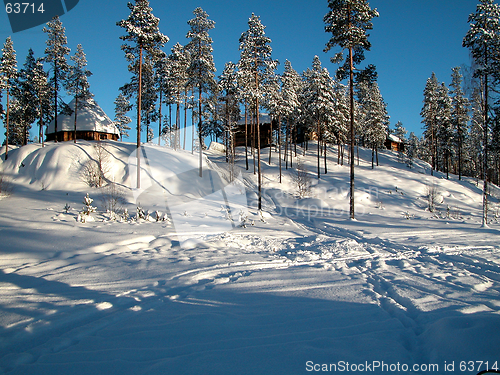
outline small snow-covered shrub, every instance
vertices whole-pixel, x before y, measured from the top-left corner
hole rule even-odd
[[[81,175],[82,180],[90,187],[100,187],[100,173],[98,165],[96,161],[92,159],[90,159],[82,166]]]
[[[409,211],[404,211],[402,214],[405,219],[407,220],[414,219],[415,217],[415,215],[410,213]]]
[[[109,184],[102,189],[101,200],[102,206],[111,217],[113,221],[117,219],[123,210],[123,205],[126,203],[124,191],[120,187],[120,186],[113,182]]]
[[[246,228],[248,221],[248,214],[246,211],[240,210],[239,217],[239,222],[240,222],[239,226],[243,228]]]
[[[298,158],[297,162],[296,173],[293,177],[296,186],[297,192],[300,198],[303,198],[310,195],[311,191],[311,179],[306,167],[302,159],[303,158]]]
[[[425,196],[428,204],[427,209],[431,212],[435,212],[443,202],[443,200],[440,192],[438,187],[434,184],[430,185],[426,185],[426,194]]]
[[[67,202],[64,208],[66,214],[70,212],[69,211],[71,208],[69,204]]]
[[[89,159],[88,161],[83,164],[81,172],[81,177],[86,184],[90,187],[102,187],[106,180],[106,175],[109,171],[110,167],[110,163],[109,158],[110,153],[102,142],[98,141],[94,146],[94,158]]]
[[[96,207],[92,206],[93,201],[92,197],[91,199],[88,193],[87,193],[83,201],[84,205],[83,209],[79,214],[77,220],[80,222],[85,223],[89,221],[94,221],[94,218],[90,214],[96,211]]]
[[[130,218],[130,216],[127,208],[125,208],[121,216],[121,219],[126,222],[128,222]]]
[[[147,215],[143,208],[139,205],[136,208],[136,221],[140,220],[138,219],[146,220],[146,217],[150,215],[149,214]]]
[[[0,196],[3,196],[10,195],[12,188],[11,184],[9,183],[3,174],[4,173],[0,173]]]

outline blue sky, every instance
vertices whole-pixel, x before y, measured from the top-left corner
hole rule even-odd
[[[374,28],[371,32],[372,51],[366,53],[365,63],[376,64],[379,75],[379,87],[387,104],[392,128],[399,120],[410,131],[420,135],[422,131],[420,113],[426,79],[435,71],[438,80],[449,84],[452,67],[470,63],[468,50],[462,47],[462,40],[469,27],[467,20],[469,14],[475,11],[478,0],[371,0],[370,7],[379,9],[380,17],[374,20]],[[282,72],[285,59],[290,60],[294,68],[300,73],[312,65],[313,56],[317,54],[333,76],[336,66],[328,61],[336,51],[322,52],[330,36],[324,32],[323,16],[328,12],[327,0],[250,0],[246,1],[212,0],[149,0],[155,15],[161,19],[160,30],[170,38],[164,50],[168,52],[176,42],[186,44],[187,23],[196,7],[201,6],[217,24],[212,33],[215,65],[219,76],[226,61],[237,62],[239,57],[238,42],[240,36],[248,27],[247,22],[253,11],[266,27],[266,33],[272,40],[273,58],[280,60],[279,72]],[[114,101],[119,92],[119,88],[130,79],[119,36],[123,34],[123,30],[116,26],[116,22],[128,16],[127,0],[80,0],[79,4],[71,11],[61,17],[67,36],[72,56],[78,44],[82,44],[88,59],[88,68],[94,73],[90,79],[91,89],[97,101],[110,117],[114,117]],[[19,69],[24,62],[30,47],[34,50],[36,57],[44,56],[46,34],[41,31],[43,26],[12,34],[6,12],[0,12],[0,39],[2,46],[8,35],[12,36],[17,55]],[[136,139],[131,131],[130,140]],[[3,142],[4,136],[2,130],[0,138]]]

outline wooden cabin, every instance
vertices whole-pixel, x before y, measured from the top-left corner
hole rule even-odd
[[[272,143],[273,138],[271,132],[271,117],[267,114],[260,114],[259,120],[260,126],[260,144],[261,148],[269,147]],[[238,122],[236,126],[235,137],[235,147],[245,146],[245,120],[244,118]],[[252,144],[252,130],[251,119],[248,117],[247,122],[248,146],[250,147]],[[257,144],[254,146],[257,147]]]
[[[389,150],[391,150],[397,152],[404,152],[404,142],[398,137],[392,134],[388,134],[388,135],[385,142],[385,147]]]
[[[76,139],[87,140],[118,140],[120,135],[119,131],[115,124],[92,98],[86,104],[86,106],[79,108],[77,113],[76,134]],[[75,104],[75,98],[67,105],[72,111],[63,111],[58,116],[57,141],[70,141],[75,139],[75,116],[74,112]],[[49,124],[46,130],[46,141],[52,141],[56,139],[55,128],[55,118]],[[67,112],[73,112],[70,114]]]

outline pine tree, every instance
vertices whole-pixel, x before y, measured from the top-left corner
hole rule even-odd
[[[438,90],[438,94],[437,107],[438,111],[436,117],[437,133],[439,152],[444,158],[442,168],[441,170],[446,172],[448,180],[449,176],[449,165],[453,150],[453,138],[452,115],[452,102],[448,92],[449,90],[443,82]]]
[[[350,124],[350,102],[348,92],[348,88],[344,85],[338,82],[335,82],[335,102],[334,121],[333,128],[338,148],[338,164],[343,165],[344,151],[344,146],[348,139],[348,133],[349,135],[347,124]]]
[[[158,113],[158,145],[160,145],[164,129],[163,128],[163,115],[162,111],[164,102],[169,102],[170,88],[170,65],[166,54],[161,52],[161,56],[157,59],[155,67],[155,83],[156,89],[158,93],[159,98]]]
[[[413,133],[415,132],[411,132],[407,143],[408,146],[406,151],[407,161],[407,167],[412,168],[414,159],[418,158],[419,141],[418,137]]]
[[[270,134],[269,157],[269,164],[271,164],[272,158],[272,149],[271,145],[274,143],[273,138],[274,137],[273,130],[273,123],[278,121],[283,111],[282,96],[280,90],[281,83],[280,80],[280,76],[273,70],[271,70],[267,78],[267,81],[264,87],[265,91],[264,95],[264,99],[262,103],[263,108],[269,113],[270,117]]]
[[[395,126],[394,135],[400,139],[404,148],[407,144],[407,140],[406,137],[407,131],[404,127],[401,121],[398,121]],[[404,160],[405,154],[403,149],[399,149],[398,152],[398,159],[400,162],[404,162]]]
[[[160,50],[169,39],[159,31],[159,18],[154,16],[148,0],[135,0],[135,4],[129,3],[127,5],[131,12],[126,20],[119,21],[117,25],[125,29],[127,34],[119,38],[125,42],[121,48],[125,53],[126,58],[129,63],[129,71],[133,74],[137,84],[137,89],[135,93],[137,96],[137,149],[136,153],[137,163],[137,188],[140,188],[140,158],[141,136],[142,95],[143,91],[142,86],[142,78],[143,60],[144,54],[151,57],[153,60],[160,55]]]
[[[318,180],[320,177],[320,150],[323,139],[322,135],[333,122],[333,113],[335,98],[332,80],[326,68],[322,68],[320,58],[316,55],[313,61],[312,68],[304,72],[304,90],[302,96],[302,100],[305,107],[305,113],[307,113],[317,138],[317,172]]]
[[[281,79],[282,83],[281,95],[282,101],[282,114],[285,118],[286,122],[285,131],[285,155],[286,167],[288,170],[288,152],[290,149],[290,160],[291,156],[292,135],[296,126],[296,123],[300,115],[301,107],[300,96],[302,89],[302,80],[300,76],[293,68],[290,62],[286,60],[283,74]],[[280,148],[280,183],[281,181],[281,141],[278,140]],[[281,122],[279,121],[278,135],[282,134],[281,127]]]
[[[189,77],[189,85],[198,89],[198,132],[200,148],[199,171],[199,176],[202,177],[202,156],[204,145],[202,126],[202,97],[204,92],[207,92],[215,86],[215,66],[213,60],[213,56],[212,39],[209,35],[209,31],[215,27],[215,22],[209,19],[208,14],[199,7],[193,10],[194,18],[188,21],[188,24],[191,28],[186,36],[190,40],[186,47],[189,52],[191,57],[190,64],[188,71]]]
[[[378,150],[384,143],[386,139],[389,117],[387,113],[386,105],[379,90],[377,83],[369,83],[364,81],[359,84],[360,98],[361,96],[360,105],[361,105],[360,112],[362,120],[362,125],[365,141],[372,149],[372,169],[374,168],[375,154],[377,157],[377,166],[378,164]]]
[[[6,113],[4,125],[6,129],[6,143],[5,160],[8,160],[8,153],[10,118],[10,105],[9,100],[11,91],[18,73],[17,70],[17,65],[16,54],[11,37],[8,37],[2,50],[2,56],[0,62],[0,92],[5,91],[6,93]]]
[[[437,125],[436,118],[438,111],[438,81],[434,73],[432,75],[427,81],[424,91],[424,104],[421,111],[422,121],[424,125],[424,136],[429,147],[429,151],[431,155],[432,173],[437,167],[437,155],[438,150],[437,143]]]
[[[124,93],[120,93],[114,102],[115,106],[115,123],[120,133],[120,137],[122,141],[124,137],[128,137],[128,130],[132,129],[128,125],[132,120],[127,115],[132,108],[131,104],[123,94]]]
[[[142,93],[141,100],[142,98],[141,108],[142,112],[141,117],[142,124],[145,126],[147,137],[147,142],[149,143],[152,134],[154,139],[154,132],[151,127],[152,122],[155,122],[158,118],[158,112],[156,105],[158,98],[158,93],[155,80],[155,67],[157,60],[151,56],[144,56],[144,59],[142,73]]]
[[[236,64],[228,61],[219,79],[219,87],[222,94],[221,100],[222,100],[224,106],[223,110],[224,122],[224,126],[226,137],[226,160],[229,164],[230,168],[230,180],[234,179],[235,149],[235,126],[240,117],[240,111],[238,99],[238,88]]]
[[[179,134],[180,124],[180,107],[182,103],[186,101],[186,93],[188,82],[188,70],[190,63],[190,52],[177,42],[171,50],[171,54],[168,56],[169,66],[169,81],[171,84],[171,93],[174,105],[176,103],[176,110],[175,135]],[[174,144],[176,148],[178,143],[177,139]],[[186,129],[184,129],[184,134],[186,133]]]
[[[12,128],[20,128],[15,130],[18,136],[14,144],[21,145],[27,145],[29,138],[29,132],[31,125],[37,118],[37,107],[36,103],[37,99],[37,94],[35,84],[36,67],[37,63],[32,49],[30,49],[24,65],[20,71],[13,87],[13,95],[17,101],[16,105],[20,113],[17,117],[16,125]]]
[[[355,143],[354,112],[354,64],[359,64],[364,58],[364,50],[370,50],[371,46],[368,37],[367,30],[371,30],[373,27],[371,20],[379,15],[376,9],[372,10],[366,0],[329,0],[328,3],[330,10],[324,17],[325,31],[332,34],[332,36],[326,45],[325,52],[338,45],[342,50],[348,50],[349,55],[343,66],[337,71],[337,77],[341,79],[345,78],[349,73],[350,91],[350,153],[351,157],[350,184],[350,218],[355,219],[354,196],[354,147]],[[332,61],[339,63],[344,60],[343,53],[341,52],[336,54]]]
[[[471,119],[470,123],[469,136],[467,139],[467,152],[470,156],[472,165],[470,169],[474,176],[478,179],[483,177],[484,169],[483,171],[484,163],[484,149],[483,145],[484,137],[484,107],[485,101],[483,97],[484,91],[482,87],[475,87],[472,93],[471,100]]]
[[[66,86],[69,95],[74,96],[75,103],[74,110],[74,143],[76,143],[77,135],[77,120],[78,110],[86,107],[90,105],[89,101],[95,96],[90,91],[90,85],[87,79],[93,74],[88,70],[86,69],[87,63],[86,56],[82,46],[78,43],[76,54],[70,58],[75,64],[70,69]]]
[[[69,54],[70,50],[67,46],[67,39],[65,34],[65,30],[58,16],[57,16],[47,23],[47,27],[43,27],[43,31],[48,34],[48,38],[46,42],[45,56],[45,62],[51,64],[53,74],[50,80],[50,85],[52,86],[54,118],[55,124],[55,142],[58,142],[58,110],[59,92],[60,88],[64,86],[66,82],[67,75],[70,69],[66,57]]]
[[[470,28],[463,40],[463,46],[469,48],[474,59],[477,65],[474,75],[482,80],[484,90],[483,101],[484,99],[483,144],[484,149],[483,156],[483,172],[484,176],[483,197],[483,226],[487,226],[488,220],[488,136],[491,119],[489,116],[491,104],[489,102],[490,91],[493,79],[498,79],[500,60],[500,7],[491,0],[480,0],[475,13],[470,14],[468,21],[470,24]]]
[[[52,98],[51,88],[48,81],[48,73],[45,72],[43,64],[43,59],[37,59],[33,77],[33,84],[36,95],[36,101],[37,115],[39,130],[39,142],[41,142],[44,147],[44,135],[43,131],[45,123],[50,121],[52,112],[52,107],[51,96]]]
[[[464,95],[462,88],[462,75],[459,67],[452,68],[452,82],[450,86],[452,87],[451,93],[452,97],[452,112],[451,114],[454,133],[454,139],[455,147],[457,151],[459,180],[462,179],[463,149],[467,133],[467,125],[469,121],[469,101]]]
[[[22,146],[24,138],[23,131],[24,109],[17,98],[13,97],[10,103],[10,116],[8,136],[8,144],[13,145]]]
[[[406,142],[406,137],[407,131],[403,125],[401,121],[398,121],[395,126],[394,134],[400,139],[403,143]]]
[[[260,159],[260,107],[264,99],[266,92],[266,84],[272,81],[278,62],[271,59],[272,49],[270,45],[271,39],[265,35],[265,28],[262,24],[259,17],[254,14],[248,20],[249,29],[241,35],[239,40],[240,44],[240,58],[238,66],[240,73],[240,81],[245,83],[244,89],[245,93],[241,95],[247,100],[253,110],[256,121],[256,126],[258,174],[258,209],[261,210],[262,206],[262,177]]]

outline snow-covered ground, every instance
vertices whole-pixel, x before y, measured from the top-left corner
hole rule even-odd
[[[489,228],[481,228],[481,184],[430,174],[429,166],[419,161],[412,170],[397,162],[397,154],[381,152],[379,168],[371,169],[371,151],[360,149],[360,163],[356,170],[356,221],[348,220],[348,165],[338,167],[336,149],[328,149],[328,174],[317,181],[315,144],[303,158],[313,182],[311,197],[298,199],[293,181],[295,169],[283,170],[283,183],[279,183],[277,156],[273,151],[271,166],[268,162],[268,149],[263,150],[263,213],[256,211],[257,188],[252,161],[232,185],[228,183],[224,155],[208,150],[202,178],[198,177],[198,155],[152,145],[144,146],[140,190],[136,190],[134,145],[106,141],[107,175],[123,191],[131,218],[136,215],[136,202],[151,213],[151,220],[109,220],[100,198],[105,189],[89,188],[80,176],[87,159],[95,157],[94,143],[31,145],[9,152],[9,160],[3,163],[3,187],[11,192],[0,201],[0,373],[15,374],[297,374],[339,372],[474,374],[487,367],[500,367],[500,264],[499,229],[494,202]],[[95,221],[77,222],[87,192],[93,199]],[[438,188],[439,212],[429,213],[425,196],[429,185]],[[239,150],[238,167],[244,167],[244,150]],[[155,222],[156,210],[170,219]]]

